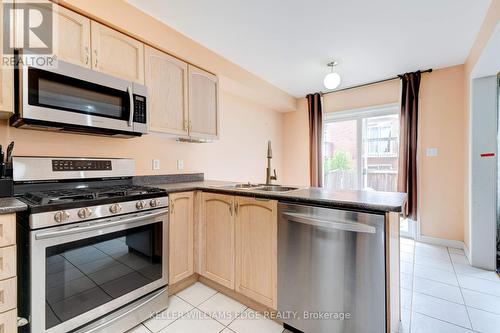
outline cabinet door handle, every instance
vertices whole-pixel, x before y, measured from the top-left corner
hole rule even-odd
[[[170,210],[171,214],[174,214],[174,202],[172,201],[170,205]]]
[[[234,206],[233,208],[234,203],[232,201],[231,204],[229,206],[230,215],[233,216]]]
[[[238,216],[239,212],[239,204],[237,201],[235,204],[235,215]]]
[[[96,50],[94,50],[95,60],[95,66],[97,69],[98,65],[98,51]]]
[[[85,64],[88,65],[89,63],[89,48],[87,47],[85,47]]]

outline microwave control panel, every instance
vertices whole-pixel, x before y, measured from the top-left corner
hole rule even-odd
[[[146,124],[146,98],[143,96],[138,95],[134,95],[134,122]]]

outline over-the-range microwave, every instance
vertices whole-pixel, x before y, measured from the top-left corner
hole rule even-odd
[[[147,90],[145,86],[63,61],[58,61],[57,65],[52,68],[42,68],[35,65],[21,66],[15,70],[15,113],[10,120],[11,125],[17,127],[45,130],[71,132],[78,132],[83,134],[106,135],[120,137],[135,137],[147,133],[148,126],[147,105]]]

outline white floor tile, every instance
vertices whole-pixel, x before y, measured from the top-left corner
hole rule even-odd
[[[150,333],[150,332],[146,327],[141,324],[130,330],[124,333]]]
[[[453,285],[458,286],[458,282],[455,273],[453,272],[421,265],[415,264],[415,276],[417,276],[429,279],[436,281]]]
[[[229,325],[229,328],[238,333],[253,333],[257,332],[262,333],[280,333],[283,331],[283,327],[277,323],[271,320],[264,317],[253,310],[248,309],[242,313],[234,322]]]
[[[500,315],[500,297],[486,294],[466,289],[462,289],[463,296],[465,300],[465,303],[467,306],[483,310],[496,313]]]
[[[465,306],[430,296],[414,292],[413,297],[413,312],[417,312],[431,317],[437,319],[463,327],[467,328],[471,328],[467,312]]]
[[[412,306],[412,290],[405,289],[401,289],[401,306],[403,309],[407,309],[411,310]]]
[[[197,306],[211,297],[218,292],[207,286],[206,286],[199,282],[196,283],[189,287],[181,291],[177,294],[180,298],[195,306]]]
[[[403,273],[409,274],[413,274],[413,263],[410,263],[402,261],[400,264],[400,271]]]
[[[226,328],[220,333],[236,333],[228,328]]]
[[[159,313],[152,318],[144,322],[145,326],[154,333],[155,333],[166,327],[170,324],[176,320],[180,318],[188,312],[193,309],[193,306],[185,301],[174,295],[169,297],[169,305],[167,309]]]
[[[469,263],[465,255],[458,254],[452,253],[451,252],[450,256],[453,263],[462,264],[468,265]]]
[[[401,288],[412,290],[413,288],[413,275],[409,274],[401,273],[401,277],[400,281],[401,283]]]
[[[411,316],[411,311],[407,309],[401,309],[401,320],[403,331],[399,333],[408,333],[410,332]]]
[[[224,326],[218,322],[212,319],[207,315],[198,309],[194,309],[162,330],[161,333],[197,333],[201,332],[206,333],[217,333],[223,330]]]
[[[402,262],[406,262],[412,264],[413,264],[414,260],[414,254],[412,253],[405,252],[401,252],[400,255],[400,261]]]
[[[415,245],[415,241],[411,239],[402,237],[400,237],[400,244],[402,244]]]
[[[411,254],[415,253],[414,252],[415,247],[414,244],[410,244],[402,243],[400,245],[400,251],[403,252]]]
[[[449,254],[446,248],[440,247],[431,246],[429,247],[422,247],[417,245],[422,243],[417,243],[416,247],[415,248],[415,256],[424,256],[432,258],[438,258],[444,260],[449,260]]]
[[[212,318],[220,322],[226,326],[230,324],[236,317],[248,307],[220,293],[219,293],[197,307],[207,314]]]
[[[451,254],[456,254],[465,255],[465,253],[463,249],[460,249],[448,247],[448,252]]]
[[[469,289],[497,296],[500,296],[500,283],[488,280],[475,278],[466,275],[456,274],[461,287],[467,289]]]
[[[494,272],[493,271],[489,271],[478,268],[473,267],[468,264],[462,264],[454,263],[454,267],[457,274],[467,275],[472,277],[484,279],[499,283],[500,283],[500,279],[498,275]]]
[[[439,320],[417,313],[413,313],[412,316],[411,332],[414,333],[473,333],[470,330]]]
[[[495,314],[488,312],[471,308],[468,308],[474,330],[483,333],[498,333],[500,330],[500,315]]]
[[[463,304],[463,300],[461,292],[459,287],[454,286],[447,284],[419,277],[415,277],[414,282],[414,286],[413,291],[443,299],[453,302]]]
[[[452,272],[454,272],[454,269],[452,264],[450,260],[449,259],[443,260],[445,259],[427,257],[425,256],[416,256],[415,259],[415,264],[417,264],[434,268],[445,270]]]

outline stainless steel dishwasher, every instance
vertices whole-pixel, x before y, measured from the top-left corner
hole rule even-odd
[[[278,243],[278,309],[284,317],[284,323],[306,333],[386,333],[385,259],[384,236],[384,215],[380,215],[292,204],[279,203]]]

